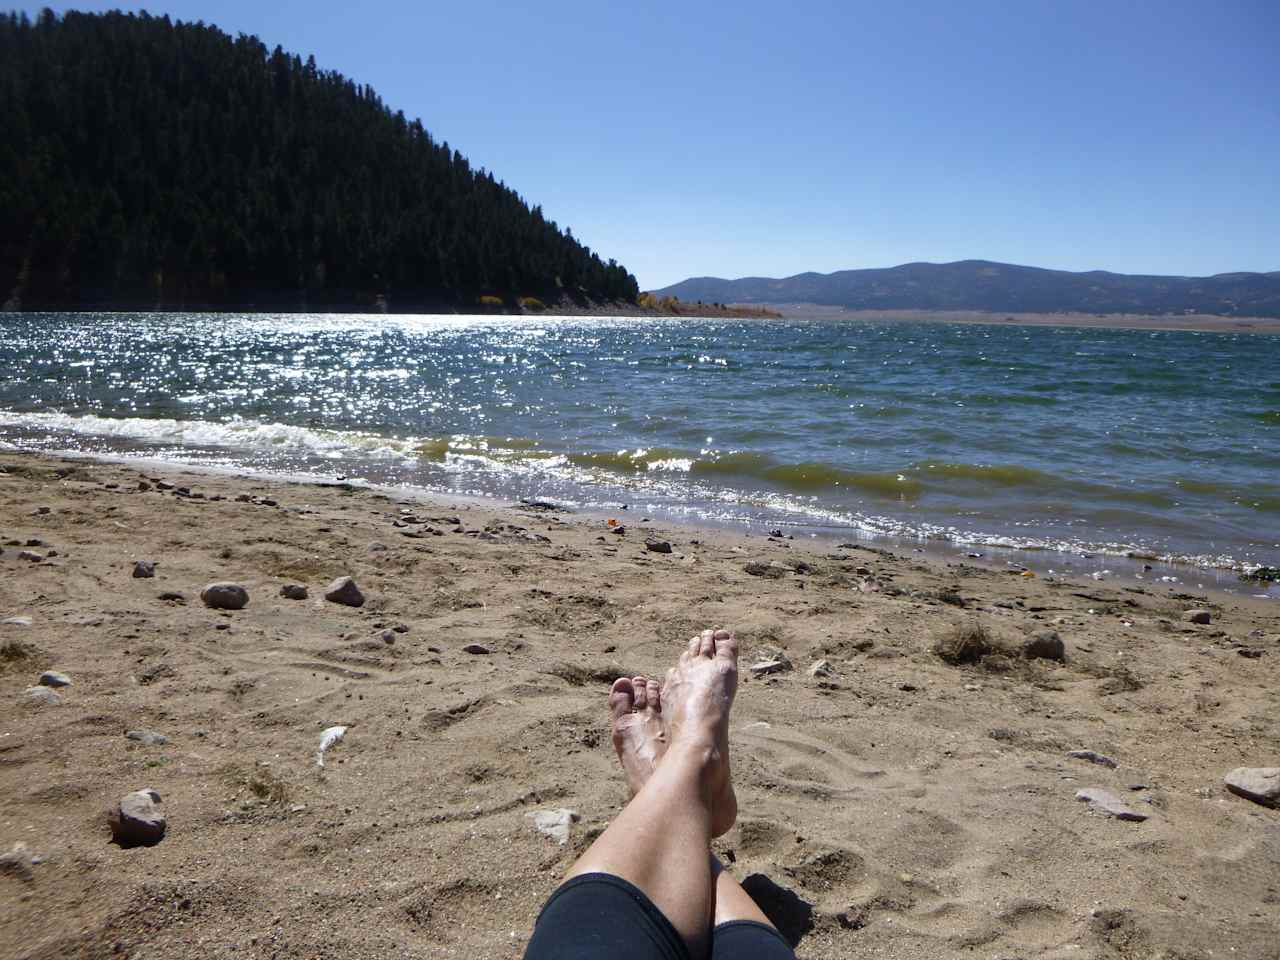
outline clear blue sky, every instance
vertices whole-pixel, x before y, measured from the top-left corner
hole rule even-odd
[[[384,0],[337,4],[326,0],[168,0],[144,8],[257,36],[359,80],[511,186],[596,250],[627,265],[648,290],[697,274],[731,277],[979,258],[1077,270],[1188,274],[1280,269],[1280,4],[1273,0],[1134,1],[1122,0],[868,2],[603,0],[531,2]]]

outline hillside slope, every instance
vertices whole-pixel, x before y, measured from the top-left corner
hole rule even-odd
[[[46,11],[33,23],[20,13],[0,17],[0,303],[17,308],[365,305],[474,305],[480,296],[634,300],[638,285],[625,268],[597,256],[499,181],[382,101],[372,89],[244,35],[235,39],[213,27],[142,15],[69,13],[60,18]]]
[[[804,273],[784,279],[758,278],[731,280],[710,277],[692,278],[654,293],[683,299],[738,303],[810,303],[856,309],[894,309],[1166,314],[1185,313],[1269,317],[1280,317],[1280,273],[1231,273],[1202,278],[1125,275],[1099,271],[1076,273],[976,260],[945,264],[913,263],[890,268],[840,271],[832,274]]]

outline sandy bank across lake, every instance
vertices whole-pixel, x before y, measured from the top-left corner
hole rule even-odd
[[[637,521],[619,536],[601,520],[541,509],[404,500],[371,491],[220,476],[168,468],[3,454],[0,466],[0,620],[0,724],[0,853],[16,850],[0,872],[0,942],[12,957],[519,957],[536,911],[568,865],[626,802],[608,736],[605,691],[615,676],[662,671],[688,636],[709,625],[735,628],[745,651],[731,740],[742,815],[717,848],[808,957],[1273,957],[1280,923],[1280,813],[1225,791],[1222,777],[1236,767],[1280,767],[1280,610],[1265,601],[1108,582],[1056,580],[860,547],[842,549]],[[111,843],[105,811],[129,791],[158,791],[168,830],[159,845],[124,849]],[[201,587],[219,579],[240,582],[251,596],[244,610],[216,611],[200,603]],[[566,809],[579,815],[564,846],[535,830],[532,812]],[[1109,791],[1145,820],[1116,820],[1075,796],[1087,788]],[[968,663],[948,663],[935,649],[980,626],[985,636]],[[367,599],[359,609],[323,600],[326,584],[349,574]],[[47,669],[68,675],[56,702],[25,693]],[[321,731],[337,724],[348,730],[316,766]],[[1061,639],[1065,661],[1024,657],[1027,641],[1051,651]],[[284,584],[306,586],[307,600],[282,597]],[[166,742],[127,739],[126,730],[159,733]],[[136,561],[155,562],[154,577],[134,577]],[[1116,766],[1068,755],[1091,750]]]

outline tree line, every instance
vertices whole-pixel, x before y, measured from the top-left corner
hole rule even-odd
[[[12,309],[107,307],[121,308],[366,306],[467,308],[485,297],[514,306],[520,298],[635,301],[638,283],[622,265],[601,258],[495,178],[381,100],[374,90],[247,35],[233,37],[212,26],[141,14],[56,14],[46,10],[33,21],[23,13],[0,15],[0,302]]]

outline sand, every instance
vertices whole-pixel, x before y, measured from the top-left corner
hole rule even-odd
[[[731,736],[741,819],[716,847],[808,957],[1276,957],[1280,948],[1280,813],[1226,792],[1222,777],[1235,767],[1280,766],[1280,609],[1261,601],[1122,582],[1062,581],[869,549],[655,525],[624,512],[625,537],[598,519],[552,510],[427,502],[350,489],[10,454],[0,456],[0,617],[30,617],[30,625],[0,624],[0,852],[26,847],[0,864],[0,955],[7,957],[518,958],[541,901],[627,800],[608,736],[606,690],[618,674],[662,671],[688,637],[707,625],[735,628],[745,653]],[[106,811],[128,793],[149,788],[159,792],[168,832],[157,846],[124,848],[112,843]],[[1011,654],[953,666],[934,653],[936,642],[978,625]],[[200,588],[219,579],[243,583],[252,598],[242,611],[207,610]],[[1016,655],[1027,635],[1054,629],[1067,647],[1065,664]],[[1094,787],[1110,791],[1148,820],[1114,820],[1074,796]],[[579,814],[564,845],[536,831],[531,813],[565,808]],[[29,702],[24,692],[47,669],[70,676],[59,704]],[[324,601],[325,584],[351,574],[368,599],[360,609]],[[794,669],[755,678],[748,667],[782,653]],[[349,729],[316,766],[321,731],[337,724]],[[169,740],[153,746],[125,738],[126,730],[155,730]],[[1083,748],[1115,759],[1116,769],[1067,755]],[[134,578],[135,560],[156,561],[155,578]],[[308,600],[280,597],[285,583],[305,584]],[[646,550],[646,534],[670,541],[670,555]],[[155,479],[190,488],[199,500],[156,488]],[[1184,622],[1189,608],[1210,610],[1210,625]]]

